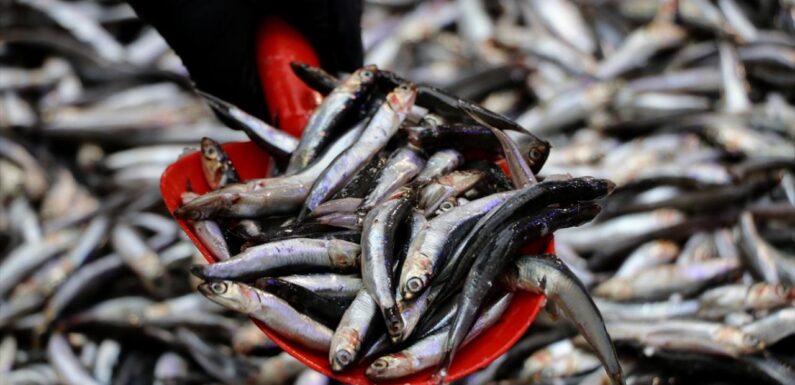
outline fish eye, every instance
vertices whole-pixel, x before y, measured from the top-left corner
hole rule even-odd
[[[366,71],[361,72],[361,76],[364,78],[369,78],[373,76],[372,72],[368,70],[364,70]]]
[[[537,149],[532,149],[529,154],[530,158],[535,160],[536,159],[540,158],[541,154],[540,153]]]
[[[380,370],[384,370],[388,368],[389,366],[388,362],[386,360],[378,359],[372,363],[372,367],[375,369]]]
[[[448,201],[446,202],[445,202],[440,205],[440,209],[444,212],[446,212],[452,210],[454,207],[453,203]]]
[[[405,84],[401,84],[398,88],[400,89],[398,90],[404,91],[408,91],[409,89],[408,85],[404,83]]]
[[[218,294],[223,294],[226,292],[227,288],[227,284],[226,284],[222,282],[214,282],[210,284],[210,289],[213,293]]]
[[[212,147],[208,147],[205,151],[206,155],[213,157],[216,155],[216,152],[214,148]]]

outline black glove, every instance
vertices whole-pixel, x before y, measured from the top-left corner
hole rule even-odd
[[[153,25],[180,57],[198,88],[228,101],[264,120],[268,119],[255,61],[255,32],[257,24],[264,15],[278,15],[302,32],[312,45],[319,56],[322,67],[330,73],[342,71],[350,72],[362,66],[363,54],[360,23],[362,8],[362,0],[290,0],[286,1],[222,0],[128,0],[141,19]]]

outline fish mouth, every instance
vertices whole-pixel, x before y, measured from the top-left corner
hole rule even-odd
[[[387,323],[387,327],[390,338],[395,344],[402,340],[403,334],[405,330],[405,324],[401,316],[397,306],[392,306],[394,307],[388,309],[385,313],[385,319]]]

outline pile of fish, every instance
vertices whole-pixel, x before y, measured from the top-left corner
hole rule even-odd
[[[417,82],[417,100],[406,119],[417,125],[399,130],[409,143],[432,156],[450,149],[470,156],[485,149],[503,154],[501,139],[487,127],[506,128],[478,112],[477,104],[517,122],[530,133],[549,141],[553,149],[537,177],[553,183],[562,174],[608,179],[617,184],[593,224],[556,232],[556,256],[527,256],[514,260],[496,286],[534,290],[543,285],[550,304],[516,345],[487,368],[461,381],[470,385],[491,383],[606,384],[610,377],[600,367],[600,344],[587,344],[568,323],[551,320],[574,310],[576,326],[601,324],[583,304],[567,310],[560,293],[571,303],[586,304],[570,295],[583,291],[557,284],[573,281],[566,268],[590,291],[616,347],[627,384],[737,383],[795,384],[793,263],[795,252],[795,111],[791,89],[795,67],[795,6],[788,1],[692,0],[669,1],[511,0],[367,0],[363,22],[366,63],[378,65],[379,75],[396,73]],[[0,3],[0,377],[0,383],[207,383],[327,384],[330,380],[309,370],[271,344],[249,320],[201,298],[186,271],[198,261],[161,204],[156,186],[163,168],[207,135],[219,143],[258,138],[284,171],[298,143],[253,124],[234,126],[242,117],[222,122],[248,132],[229,130],[212,118],[205,101],[222,113],[222,101],[195,96],[178,59],[153,29],[142,24],[125,3],[114,1],[15,0]],[[255,281],[273,293],[281,288],[308,287],[335,301],[363,288],[365,283],[343,274],[293,275]],[[466,204],[470,196],[447,188],[470,176],[459,166],[454,178],[438,179],[432,203],[419,201],[430,221]],[[348,200],[351,215],[322,215],[323,203],[305,213],[303,223],[354,226],[333,232],[341,238],[359,232],[358,201]],[[229,243],[231,250],[290,235],[263,231],[276,225],[239,221],[234,233],[262,236],[247,245]],[[322,93],[330,93],[346,75],[327,76],[308,67],[295,68]],[[531,181],[494,179],[490,163],[473,166],[484,183],[508,190]],[[544,163],[528,136],[506,131],[530,165]],[[439,362],[448,335],[434,332],[435,338],[416,348]],[[477,331],[508,299],[486,299],[486,311],[472,328]],[[399,276],[392,284],[417,287],[428,296],[422,278],[402,283]],[[207,284],[205,293],[234,291],[224,286]],[[303,198],[287,202],[291,214],[302,208]],[[193,225],[216,231],[211,221],[197,218]],[[527,274],[543,274],[549,278],[532,286]],[[359,108],[345,119],[373,115]],[[379,152],[374,158],[385,164],[390,155]],[[433,96],[430,86],[450,91]],[[511,169],[512,178],[529,174]],[[454,95],[476,102],[460,104]],[[436,126],[461,130],[434,131]],[[488,129],[465,130],[474,124]],[[380,178],[369,175],[370,187]],[[365,169],[385,169],[373,163]]]
[[[399,378],[439,364],[439,381],[443,380],[456,352],[462,345],[496,322],[511,300],[510,290],[524,289],[548,294],[581,328],[618,384],[622,381],[616,354],[602,323],[579,322],[578,318],[601,319],[583,284],[554,256],[529,256],[518,262],[514,257],[521,247],[561,229],[580,225],[594,218],[602,208],[595,201],[605,197],[615,186],[609,181],[587,177],[551,176],[540,182],[534,176],[548,156],[549,145],[502,116],[436,88],[415,85],[390,72],[366,65],[341,81],[317,68],[296,63],[293,68],[307,83],[326,95],[309,119],[293,152],[275,152],[277,176],[242,181],[224,149],[207,139],[202,142],[202,168],[210,191],[201,195],[187,191],[174,215],[187,221],[218,263],[194,266],[192,273],[206,281],[198,289],[211,300],[260,320],[280,336],[327,354],[333,371],[343,371],[367,358],[374,358],[365,374],[374,381]],[[228,123],[241,128],[266,150],[284,148],[285,138],[273,139],[277,130],[218,98],[206,95],[215,111]],[[332,294],[320,283],[331,280],[357,282]],[[490,159],[498,156],[504,157],[511,180]],[[564,287],[542,284],[554,275]],[[521,146],[502,129],[528,144]],[[328,272],[353,274],[344,276],[327,276]],[[506,287],[497,283],[502,278],[512,284]]]

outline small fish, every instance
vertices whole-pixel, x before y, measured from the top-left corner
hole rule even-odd
[[[795,309],[789,308],[785,308],[744,326],[740,329],[745,333],[751,335],[757,338],[766,346],[770,346],[795,333],[795,313]]]
[[[321,240],[302,238],[295,238],[265,244],[248,248],[243,252],[227,260],[209,265],[196,265],[191,269],[192,273],[203,279],[242,279],[262,277],[275,269],[306,266],[333,268],[349,271],[358,267],[361,247],[357,244],[345,241],[333,240]]]
[[[692,320],[669,320],[663,323],[653,322],[611,322],[607,324],[607,329],[614,341],[634,341],[646,346],[660,348],[675,351],[696,352],[734,357],[759,351],[764,348],[764,344],[757,338],[734,327],[723,324]]]
[[[352,110],[357,101],[364,97],[375,81],[378,73],[376,66],[366,66],[356,71],[333,90],[314,111],[308,121],[297,147],[293,152],[286,170],[284,174],[289,175],[296,174],[309,165],[319,153],[321,147],[332,134],[337,125],[345,118],[347,112]]]
[[[232,128],[244,131],[248,137],[281,163],[285,163],[298,146],[298,142],[295,138],[249,114],[237,107],[217,97],[199,90],[199,93],[206,101],[211,108],[222,121]]]
[[[214,281],[201,284],[198,289],[201,293],[211,300],[225,307],[245,314],[261,321],[280,335],[297,342],[311,349],[323,352],[328,351],[333,333],[329,328],[300,313],[284,301],[275,296],[244,284],[230,281]]]
[[[443,357],[443,344],[448,328],[444,328],[414,343],[410,346],[399,352],[380,357],[373,361],[365,371],[365,375],[371,380],[378,381],[400,378],[437,365]],[[464,341],[464,345],[472,340],[497,322],[510,304],[512,298],[512,294],[503,294],[496,302],[482,312]]]
[[[394,151],[387,160],[386,164],[379,174],[377,181],[372,190],[363,201],[359,209],[361,211],[368,211],[380,203],[402,186],[410,181],[419,174],[425,164],[425,159],[418,150],[408,146],[404,146]]]
[[[372,328],[378,313],[378,306],[367,290],[360,290],[353,302],[343,315],[335,331],[331,341],[331,348],[329,352],[329,359],[332,369],[336,372],[344,370],[357,360],[360,351]]]
[[[590,344],[607,371],[614,385],[624,384],[624,379],[620,363],[611,339],[604,325],[602,315],[596,305],[590,297],[587,290],[562,261],[553,255],[542,255],[538,256],[525,256],[518,259],[515,263],[516,269],[515,278],[509,279],[516,288],[529,291],[543,295],[565,314],[568,319],[575,324],[578,330]]]
[[[462,164],[464,160],[463,156],[458,150],[448,149],[435,152],[428,160],[419,175],[415,178],[415,182],[421,185],[429,183],[435,179],[449,173],[454,170]]]
[[[632,276],[623,278],[617,277],[611,278],[595,287],[592,293],[596,296],[619,301],[665,299],[672,294],[679,293],[685,294],[695,292],[712,282],[731,276],[741,267],[738,259],[713,259],[685,266],[673,264],[664,265],[647,269]]]
[[[356,142],[339,155],[321,174],[313,184],[306,199],[299,221],[318,206],[329,198],[341,188],[360,170],[366,165],[367,160],[384,147],[388,141],[395,133],[405,118],[416,97],[416,88],[413,84],[407,83],[399,86],[392,91],[364,129]]]
[[[305,314],[331,328],[336,328],[343,314],[351,303],[351,298],[337,297],[328,297],[315,293],[308,289],[277,278],[262,278],[252,282],[251,286],[275,295],[285,301],[301,313]]]
[[[158,255],[153,249],[149,247],[139,233],[129,225],[124,223],[117,223],[112,230],[111,241],[116,252],[121,256],[124,261],[142,280],[147,289],[154,293],[162,293],[164,286],[168,279],[165,268]]]
[[[427,185],[421,190],[419,200],[419,207],[424,209],[425,216],[427,216],[436,211],[442,203],[452,198],[458,197],[478,184],[483,178],[485,174],[477,170],[463,170],[461,171],[454,171],[439,177],[433,182]]]
[[[394,342],[400,339],[404,326],[395,298],[393,281],[392,266],[398,263],[394,262],[395,236],[397,229],[409,214],[414,198],[412,192],[406,192],[402,197],[384,202],[368,213],[363,226],[361,259],[362,275],[364,286],[378,306],[387,325],[387,329]]]
[[[57,374],[59,379],[69,385],[101,385],[81,363],[69,344],[66,338],[63,334],[56,332],[51,335],[47,343],[47,354],[50,362],[53,363],[53,367]]]
[[[363,286],[362,282],[360,278],[352,275],[344,275],[330,273],[326,274],[294,275],[280,277],[280,279],[306,288],[318,294],[325,295],[348,297],[354,297]]]

